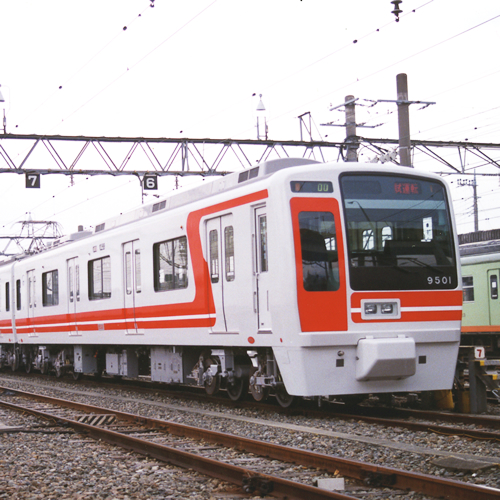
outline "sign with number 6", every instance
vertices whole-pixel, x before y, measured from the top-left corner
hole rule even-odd
[[[143,188],[146,190],[157,190],[158,188],[158,179],[156,175],[150,175],[146,174],[143,178]]]

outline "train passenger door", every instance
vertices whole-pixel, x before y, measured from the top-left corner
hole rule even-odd
[[[123,251],[124,281],[124,311],[127,334],[139,334],[136,315],[136,304],[137,294],[140,294],[142,290],[141,285],[141,257],[139,245],[139,240],[134,240],[123,244]]]
[[[489,325],[496,325],[500,324],[500,306],[499,289],[499,285],[500,269],[494,269],[492,270],[488,270],[487,276],[488,284],[488,294],[489,316]]]
[[[67,260],[68,293],[68,314],[70,318],[70,335],[75,336],[81,335],[78,329],[77,315],[79,307],[78,307],[80,300],[80,269],[78,259],[77,257]]]
[[[260,207],[255,210],[255,230],[254,234],[255,248],[255,276],[256,282],[255,286],[256,290],[256,308],[258,324],[258,331],[271,331],[271,318],[269,302],[269,274],[267,224],[267,218],[266,207]]]
[[[35,287],[36,281],[34,269],[27,272],[28,298],[28,312],[27,310],[29,330],[28,333],[29,337],[37,336],[36,329],[34,321],[36,314],[36,291]]]
[[[234,242],[235,232],[232,214],[222,216],[206,221],[207,254],[210,278],[215,308],[216,323],[212,328],[213,333],[237,332],[236,316],[230,304],[238,301],[235,291],[235,282],[236,276]]]

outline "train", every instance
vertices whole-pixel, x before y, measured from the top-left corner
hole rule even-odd
[[[481,358],[500,359],[500,303],[499,294],[500,264],[500,229],[481,231],[459,235],[463,288],[462,344],[470,346],[483,347],[484,351],[478,353]]]
[[[235,401],[250,393],[257,402],[273,395],[281,406],[287,407],[297,398],[348,398],[362,395],[444,390],[452,388],[459,345],[462,310],[462,288],[457,237],[449,189],[440,177],[404,167],[356,163],[324,163],[302,157],[270,160],[139,207],[96,225],[92,231],[82,230],[54,242],[51,247],[36,254],[13,256],[0,263],[0,368],[79,376],[83,375],[149,378],[157,383],[197,385],[211,395],[222,389]]]

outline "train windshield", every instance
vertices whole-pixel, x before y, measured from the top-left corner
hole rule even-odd
[[[445,187],[441,182],[416,177],[381,174],[345,174],[340,178],[346,224],[351,288],[356,290],[454,289],[457,285],[457,275],[451,223]]]

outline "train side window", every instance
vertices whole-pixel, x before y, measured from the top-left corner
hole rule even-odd
[[[225,252],[225,272],[227,281],[234,281],[235,277],[235,268],[234,245],[234,233],[233,226],[227,226],[224,230]]]
[[[174,239],[157,243],[153,245],[154,266],[154,288],[156,292],[169,290],[186,288],[188,284],[187,271],[188,267],[187,250],[187,239],[186,236]]]
[[[209,249],[210,269],[211,283],[218,283],[219,279],[219,269],[218,232],[217,230],[211,230],[209,233]]]
[[[48,272],[42,273],[42,303],[44,307],[49,306],[54,306],[59,304],[58,270],[54,270]]]
[[[496,275],[491,275],[490,278],[490,295],[491,299],[498,299],[498,276]]]
[[[17,310],[21,310],[22,306],[21,301],[21,280],[17,279],[19,280],[16,280],[16,306]]]
[[[97,259],[88,262],[89,295],[89,300],[97,300],[111,297],[111,260],[109,256]]]
[[[336,232],[334,218],[333,214],[329,212],[299,212],[299,221],[302,261],[303,285],[305,290],[313,292],[318,291],[336,291],[340,287],[338,263],[338,253],[336,249]]]
[[[7,312],[10,311],[10,283],[8,282],[6,282],[5,287],[5,309]]]
[[[471,276],[465,276],[462,278],[463,284],[463,301],[466,302],[474,302],[474,288],[473,277]]]

